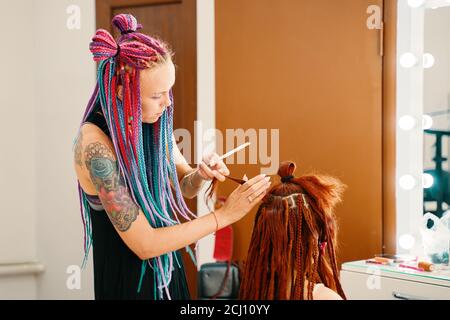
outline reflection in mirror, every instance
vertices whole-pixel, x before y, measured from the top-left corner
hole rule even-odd
[[[449,181],[450,177],[449,168],[450,118],[450,43],[448,39],[448,33],[450,29],[450,4],[448,0],[439,4],[430,4],[424,11],[424,59],[423,63],[424,71],[423,97],[424,121],[423,167],[424,171],[423,200],[422,240],[424,245],[425,254],[429,256],[434,263],[448,263],[449,259],[450,233],[450,196]]]
[[[423,152],[424,166],[424,214],[429,212],[441,218],[448,209],[450,204],[450,195],[449,182],[450,176],[448,163],[449,159],[450,127],[450,44],[448,37],[450,26],[450,6],[435,8],[426,8],[424,18],[424,50],[425,54],[424,75],[424,148]]]

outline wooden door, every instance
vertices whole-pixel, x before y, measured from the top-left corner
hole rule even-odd
[[[174,129],[181,128],[189,129],[193,138],[194,128],[194,122],[197,116],[196,111],[197,96],[196,92],[197,78],[196,72],[197,68],[196,59],[196,0],[96,0],[96,12],[97,28],[103,28],[111,32],[115,38],[119,35],[117,31],[112,29],[111,22],[114,15],[122,13],[129,13],[135,16],[143,26],[140,32],[162,39],[169,44],[175,53],[174,62],[176,66],[176,82],[173,90],[175,107],[174,118]],[[183,251],[183,257],[192,298],[196,298],[196,269],[188,255]],[[186,200],[187,204],[191,211],[196,212],[196,200]],[[195,151],[192,146],[191,155]]]
[[[339,220],[339,246],[338,257],[340,262],[367,258],[382,252],[382,179],[383,175],[382,158],[382,101],[383,59],[380,53],[380,30],[372,30],[367,27],[369,5],[378,5],[383,12],[383,0],[216,0],[216,125],[224,134],[226,129],[274,128],[280,130],[280,160],[294,160],[297,164],[296,176],[315,171],[337,176],[348,186],[343,203],[335,210]],[[254,218],[255,210],[235,225],[235,259],[241,260],[246,258]],[[257,175],[262,164],[254,165],[229,165],[232,176],[241,176],[245,173],[249,176]],[[221,193],[227,194],[237,185],[226,182],[221,187]]]

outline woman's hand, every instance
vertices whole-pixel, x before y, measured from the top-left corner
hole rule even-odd
[[[226,200],[222,207],[215,211],[219,221],[219,229],[224,227],[237,221],[244,217],[265,195],[271,184],[270,177],[266,177],[264,173],[249,180],[235,189]]]
[[[215,178],[222,182],[225,181],[225,176],[229,176],[230,172],[224,162],[220,158],[217,153],[213,152],[203,156],[202,161],[199,165],[197,173],[203,180],[211,180]]]

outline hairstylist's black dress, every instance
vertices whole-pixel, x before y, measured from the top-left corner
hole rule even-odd
[[[141,291],[138,293],[138,286],[141,272],[142,260],[131,251],[123,241],[113,226],[102,206],[98,196],[88,195],[88,199],[90,207],[92,225],[93,247],[94,281],[95,299],[155,299],[154,294],[154,274],[152,269],[148,264],[142,283]],[[181,270],[174,260],[175,268],[169,288],[171,299],[190,299],[184,268],[181,255],[178,251],[177,253],[178,259],[181,265]],[[103,114],[97,108],[91,114],[86,121],[95,124],[110,136]],[[159,294],[158,289],[155,293]],[[167,299],[166,293],[164,296]]]

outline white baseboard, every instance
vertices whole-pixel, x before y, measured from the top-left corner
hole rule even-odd
[[[37,276],[45,271],[44,265],[37,262],[31,262],[29,263],[0,264],[0,300],[28,300],[37,299]]]

